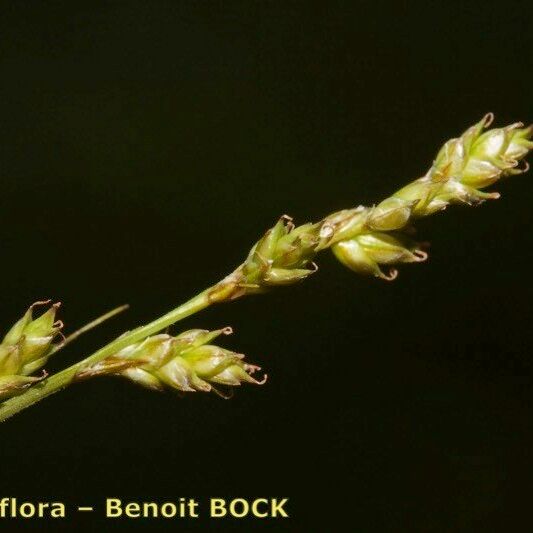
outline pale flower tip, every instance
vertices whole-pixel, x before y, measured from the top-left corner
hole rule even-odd
[[[46,305],[50,304],[52,301],[52,299],[46,299],[48,300],[43,300],[37,301],[30,305],[30,309],[32,309],[35,307]],[[58,304],[53,304],[56,305]]]
[[[488,127],[493,123],[495,116],[493,112],[489,112],[482,118],[483,127],[487,128]]]
[[[505,129],[508,129],[510,131],[512,130],[524,128],[524,123],[520,121],[519,121],[510,125]]]
[[[415,262],[423,262],[427,260],[429,256],[429,254],[422,250],[418,249],[414,251],[413,254],[416,259],[415,258]]]
[[[213,386],[211,386],[211,391],[215,393],[216,395],[225,400],[230,400],[233,396],[233,392],[234,391],[230,390],[226,393],[223,392],[217,388]]]
[[[397,269],[395,268],[391,268],[393,269],[390,269],[388,274],[382,274],[378,276],[387,281],[393,281],[397,278],[399,273]]]
[[[256,372],[261,371],[261,367],[256,365],[250,364],[245,364],[244,369],[248,375],[248,381],[254,384],[259,385],[263,385],[267,382],[268,378],[268,374],[264,373],[262,378],[258,379],[254,378],[253,375]]]
[[[230,335],[233,333],[233,329],[231,326],[227,326],[221,329],[221,334],[226,335]]]
[[[250,382],[254,384],[255,385],[264,385],[268,380],[268,374],[263,374],[263,377],[260,379],[256,379],[251,376],[250,377]]]
[[[263,376],[263,378],[259,380],[255,380],[255,384],[260,385],[264,385],[268,380],[268,374],[265,373]]]
[[[279,219],[278,224],[282,224],[282,226],[284,226],[286,232],[290,232],[294,230],[295,229],[295,225],[291,216],[286,214],[283,214]]]

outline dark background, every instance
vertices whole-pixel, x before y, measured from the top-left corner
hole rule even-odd
[[[532,26],[526,3],[448,2],[328,2],[317,8],[302,2],[52,2],[2,2],[0,72],[1,325],[5,330],[33,300],[51,297],[64,303],[60,314],[71,331],[108,308],[128,301],[132,310],[79,341],[46,366],[52,372],[83,357],[120,332],[157,317],[228,273],[280,214],[289,213],[299,222],[314,220],[337,209],[373,203],[426,170],[440,145],[492,110],[499,125],[532,118]],[[129,529],[140,523],[99,520],[105,496],[159,501],[181,497],[289,496],[290,521],[143,522],[142,527],[182,530],[220,528],[260,531],[518,531],[523,520],[530,522],[533,456],[531,329],[532,174],[498,184],[502,199],[477,209],[455,208],[419,223],[421,236],[433,242],[429,264],[403,267],[396,283],[356,277],[325,252],[319,258],[321,269],[308,283],[210,309],[175,328],[234,326],[236,334],[225,343],[262,365],[271,376],[267,386],[241,388],[230,402],[200,393],[183,398],[148,392],[120,380],[101,379],[71,388],[27,410],[0,427],[1,495],[96,506],[101,511],[88,516],[70,512],[69,526],[91,531]],[[30,525],[12,521],[0,526],[8,531]]]

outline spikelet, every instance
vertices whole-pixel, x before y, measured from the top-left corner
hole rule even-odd
[[[29,376],[45,365],[52,349],[54,339],[59,335],[63,325],[61,321],[56,321],[56,313],[60,303],[52,304],[43,314],[34,320],[33,315],[34,307],[51,304],[49,300],[44,302],[37,302],[30,306],[23,316],[8,332],[0,345],[0,399],[2,399],[19,394],[25,389],[45,377],[46,373],[38,377]]]
[[[217,336],[231,334],[231,327],[219,330],[211,331],[197,329],[188,331],[175,337],[165,334],[161,334],[146,338],[144,341],[128,346],[112,356],[77,373],[76,380],[81,380],[100,375],[121,375],[145,387],[157,390],[169,388],[184,392],[204,391],[205,392],[214,391],[224,396],[215,385],[224,385],[230,387],[238,386],[242,383],[262,384],[266,380],[266,376],[261,380],[257,380],[251,375],[261,368],[243,361],[244,355],[210,344]]]
[[[312,262],[319,239],[319,224],[305,224],[296,228],[289,216],[282,216],[275,226],[267,231],[263,237],[252,247],[244,263],[212,289],[209,296],[212,303],[235,299],[246,294],[261,293],[272,287],[289,285],[304,280],[317,270],[317,266]]]
[[[342,263],[358,273],[369,274],[388,280],[394,279],[398,273],[394,267],[385,273],[379,266],[399,263],[424,261],[427,257],[420,245],[399,232],[408,226],[412,220],[441,211],[451,204],[477,205],[488,199],[498,199],[499,193],[482,191],[503,177],[524,172],[528,169],[527,164],[520,168],[519,163],[533,146],[530,139],[532,128],[524,128],[520,122],[506,127],[482,131],[492,123],[493,116],[489,113],[479,122],[467,130],[461,137],[448,141],[439,152],[432,166],[425,176],[413,182],[372,208],[361,207],[336,213],[325,219],[321,228],[321,242],[317,249],[331,247],[334,254]]]

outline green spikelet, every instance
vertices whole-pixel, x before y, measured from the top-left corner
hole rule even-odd
[[[261,239],[252,247],[245,262],[237,269],[211,290],[210,299],[214,302],[237,298],[246,294],[260,293],[272,287],[289,285],[303,280],[316,271],[317,266],[311,261],[316,253],[319,225],[315,224],[305,224],[296,228],[289,217],[283,215],[273,228],[269,229]]]
[[[18,394],[36,382],[46,377],[46,373],[39,377],[29,377],[33,373],[43,367],[47,361],[53,346],[53,341],[59,335],[63,325],[61,321],[56,321],[56,313],[60,303],[54,304],[36,319],[33,318],[33,312],[36,306],[49,305],[50,301],[34,303],[6,334],[0,346],[0,400]]]
[[[261,369],[257,366],[248,364],[243,361],[244,356],[209,343],[217,337],[231,333],[230,327],[215,331],[199,330],[191,330],[174,337],[164,334],[155,335],[125,348],[114,355],[90,367],[84,369],[77,374],[76,379],[80,380],[99,375],[118,374],[148,388],[161,390],[167,387],[184,392],[204,391],[205,392],[214,391],[221,394],[214,386],[219,384],[231,387],[238,386],[242,383],[262,384],[266,379],[259,381],[252,377],[253,373]]]
[[[342,263],[358,273],[373,275],[388,280],[394,279],[398,271],[393,267],[385,273],[380,267],[399,263],[423,261],[428,257],[419,244],[407,237],[405,233],[412,233],[411,222],[420,217],[427,216],[444,209],[451,204],[477,205],[489,199],[498,199],[500,194],[482,190],[504,177],[525,172],[528,168],[527,163],[520,168],[519,163],[533,147],[531,139],[532,127],[524,128],[522,123],[516,123],[506,127],[483,131],[492,123],[493,115],[489,114],[458,138],[449,140],[439,152],[430,170],[423,176],[398,191],[375,207],[367,208],[362,206],[338,212],[325,218],[321,224],[320,239],[317,250],[331,247],[334,254]]]
[[[462,203],[470,205],[478,204],[486,200],[499,198],[498,192],[487,193],[482,191],[504,177],[525,172],[528,168],[527,164],[520,168],[519,163],[533,147],[533,143],[530,139],[532,128],[524,128],[522,123],[516,123],[503,128],[496,128],[484,131],[492,122],[494,115],[488,114],[479,122],[470,128],[459,138],[448,140],[439,152],[432,166],[425,176],[408,185],[393,195],[394,198],[415,202],[412,215],[419,217],[428,215],[441,210],[453,203]]]

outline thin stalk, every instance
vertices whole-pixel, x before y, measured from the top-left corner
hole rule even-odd
[[[145,325],[124,334],[83,360],[47,378],[21,395],[10,399],[3,403],[0,408],[0,423],[21,411],[68,386],[78,372],[84,368],[99,362],[129,345],[142,340],[151,335],[155,334],[176,322],[185,318],[209,306],[211,302],[209,298],[210,289],[207,289],[183,304],[157,319]]]
[[[83,326],[66,337],[64,339],[61,343],[54,346],[50,352],[50,356],[51,355],[59,351],[85,333],[98,326],[109,319],[115,316],[128,309],[130,305],[126,304],[113,309],[90,322]]]

